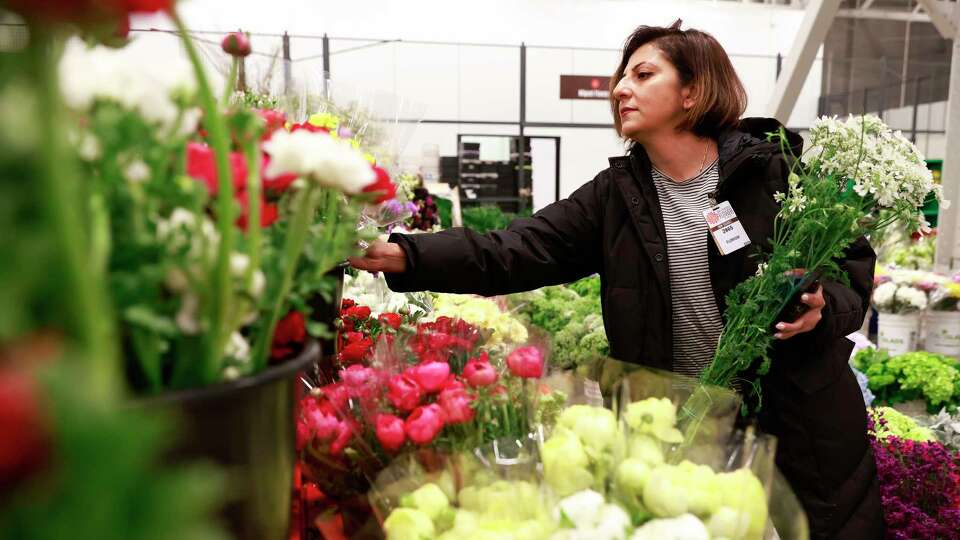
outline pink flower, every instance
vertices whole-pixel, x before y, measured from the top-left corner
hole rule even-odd
[[[402,373],[391,378],[388,384],[388,392],[387,397],[396,408],[403,411],[409,411],[418,406],[422,398],[422,390],[416,381],[410,376]]]
[[[472,402],[476,399],[464,389],[460,388],[448,388],[441,392],[439,396],[439,403],[444,413],[446,422],[450,424],[460,424],[472,421],[475,415],[475,411],[472,406]]]
[[[470,359],[466,364],[463,371],[463,375],[469,385],[475,388],[489,386],[497,381],[498,375],[495,369],[488,361],[487,353],[485,351],[479,359]]]
[[[405,421],[404,428],[406,435],[415,443],[421,445],[430,444],[444,427],[443,412],[439,405],[435,403],[415,408]]]
[[[338,457],[343,451],[352,439],[354,435],[358,430],[358,426],[357,426],[349,420],[345,420],[340,423],[336,438],[331,444],[330,449],[331,454]]]
[[[434,393],[440,391],[443,387],[450,373],[450,365],[446,362],[432,362],[419,364],[411,370],[411,377],[418,383],[422,389],[428,393]]]
[[[524,378],[538,378],[543,375],[544,367],[544,359],[539,349],[532,346],[528,346],[518,348],[509,354],[506,361],[509,369],[514,375]]]
[[[382,446],[387,450],[392,452],[397,450],[404,444],[406,437],[404,429],[404,421],[400,418],[394,415],[388,414],[379,414],[376,418],[376,435]]]
[[[240,58],[248,56],[252,51],[250,40],[246,34],[241,32],[234,32],[226,35],[221,42],[221,49],[232,56]]]
[[[325,441],[331,439],[337,435],[341,422],[336,416],[324,411],[319,407],[310,407],[302,412],[307,427],[312,435],[318,439]]]
[[[343,410],[349,400],[349,393],[346,387],[341,383],[332,383],[321,388],[321,392],[327,399],[334,410]]]
[[[360,364],[354,364],[340,371],[340,376],[343,383],[347,388],[349,393],[352,397],[357,397],[369,394],[372,386],[376,385],[376,372],[372,368],[366,367]]]

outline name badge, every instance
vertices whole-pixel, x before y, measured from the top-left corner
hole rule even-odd
[[[726,255],[749,245],[751,242],[731,205],[726,201],[702,212],[709,229],[710,233],[721,254]]]

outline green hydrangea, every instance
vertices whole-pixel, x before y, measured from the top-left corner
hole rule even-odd
[[[868,385],[879,403],[894,404],[919,399],[926,400],[929,412],[934,412],[942,407],[955,411],[960,400],[960,370],[956,359],[947,356],[926,352],[913,352],[891,357],[886,352],[866,350],[859,353],[853,360],[854,366],[864,372],[868,379]]]
[[[930,429],[919,426],[916,421],[894,409],[887,407],[879,407],[871,409],[874,422],[874,430],[879,440],[892,436],[915,441],[932,441],[936,438]]]

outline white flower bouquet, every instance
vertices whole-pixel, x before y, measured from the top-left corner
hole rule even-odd
[[[925,310],[928,305],[928,297],[926,292],[909,284],[898,283],[893,281],[887,281],[879,285],[874,289],[872,301],[875,308],[882,313],[899,314],[908,314]]]

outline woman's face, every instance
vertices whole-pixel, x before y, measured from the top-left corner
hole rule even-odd
[[[659,132],[674,131],[679,123],[683,120],[685,111],[694,105],[690,87],[683,87],[676,69],[659,49],[651,42],[637,49],[629,59],[623,76],[614,89],[614,96],[618,103],[618,111],[621,123],[621,132],[624,137],[640,142]]]

